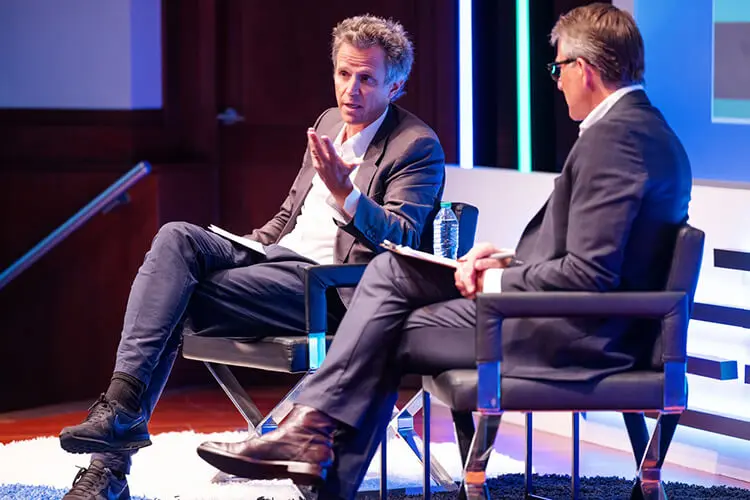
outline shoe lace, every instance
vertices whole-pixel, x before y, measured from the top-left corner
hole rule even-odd
[[[112,407],[110,402],[106,399],[105,394],[102,393],[98,399],[92,405],[89,409],[88,415],[86,419],[88,421],[94,422],[99,421],[106,420],[112,411]]]
[[[79,470],[76,475],[73,481],[71,492],[84,493],[96,488],[97,484],[101,481],[101,476],[106,472],[102,469],[94,465],[91,465],[87,468],[77,466]]]

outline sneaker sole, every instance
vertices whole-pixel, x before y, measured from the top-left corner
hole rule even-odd
[[[70,453],[78,454],[106,452],[134,451],[152,445],[150,439],[121,443],[113,443],[101,440],[69,434],[60,434],[60,444],[62,449]]]
[[[303,462],[254,460],[250,458],[233,454],[217,449],[208,449],[199,447],[197,451],[198,455],[209,464],[228,474],[248,479],[264,480],[275,479],[291,479],[295,484],[315,486],[320,484],[324,481],[326,474],[326,469],[321,466]]]

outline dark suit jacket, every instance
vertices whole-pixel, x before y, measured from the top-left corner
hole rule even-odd
[[[659,111],[653,107],[643,91],[634,91],[622,97],[601,120],[582,133],[570,153],[548,201],[526,228],[517,247],[517,258],[525,264],[506,269],[502,277],[502,291],[598,291],[663,289],[678,226],[686,221],[692,181],[690,165],[682,145]],[[557,380],[588,380],[611,373],[627,370],[650,359],[656,330],[654,324],[617,319],[597,320],[563,319],[518,319],[505,321],[503,329],[504,349],[504,373],[511,376]]]
[[[432,221],[439,207],[445,180],[444,153],[437,137],[430,127],[408,111],[391,104],[384,120],[370,144],[353,182],[362,192],[355,215],[348,224],[340,225],[335,238],[334,263],[365,263],[384,250],[378,245],[384,240],[417,248],[429,248],[432,241]],[[303,157],[302,167],[278,213],[262,227],[253,231],[249,237],[267,245],[276,243],[286,234],[292,231],[312,183],[315,172],[308,149]],[[335,138],[343,125],[337,108],[330,108],[317,119],[315,127],[319,134]],[[341,288],[340,293],[346,303],[353,290]]]

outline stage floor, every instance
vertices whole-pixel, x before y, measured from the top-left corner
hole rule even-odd
[[[218,388],[207,387],[194,388],[166,391],[155,412],[149,427],[152,434],[174,431],[191,430],[202,433],[219,432],[244,428],[245,422],[228,399]],[[80,422],[85,416],[91,401],[86,401],[10,413],[0,414],[0,443],[46,436],[57,435],[62,427]],[[617,450],[582,442],[581,447],[581,474],[585,476],[619,476],[630,477],[636,471],[632,456]],[[568,439],[541,431],[534,431],[534,470],[540,474],[568,474],[570,470],[570,444]],[[667,464],[663,468],[663,480],[706,486],[735,486],[750,490],[750,483]],[[501,426],[496,448],[502,453],[518,460],[524,460],[524,428],[504,422]],[[437,442],[454,441],[449,410],[435,401],[433,408],[432,441]],[[259,408],[265,413],[287,392],[285,387],[273,388],[256,388],[251,393]],[[402,391],[400,401],[403,405],[415,391]],[[421,416],[414,420],[418,431],[422,431]]]

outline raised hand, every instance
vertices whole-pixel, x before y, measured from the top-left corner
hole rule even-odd
[[[328,188],[334,198],[339,206],[343,207],[345,199],[353,191],[353,186],[350,175],[354,168],[358,167],[358,163],[347,163],[339,157],[330,138],[326,136],[319,137],[313,128],[307,130],[308,143],[313,165],[320,178]]]

